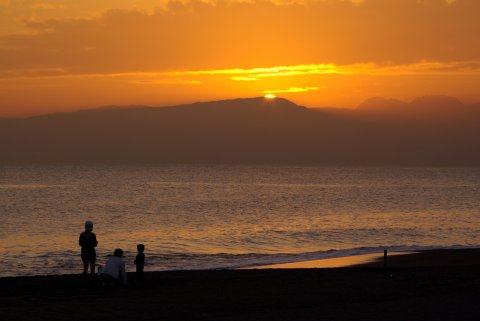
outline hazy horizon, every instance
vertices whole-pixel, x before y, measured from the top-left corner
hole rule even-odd
[[[117,108],[121,109],[124,108],[170,108],[188,105],[205,104],[226,101],[242,100],[261,99],[270,100],[279,99],[288,101],[296,105],[304,107],[308,109],[316,110],[327,109],[335,109],[349,111],[355,111],[360,109],[373,100],[380,100],[385,102],[385,105],[375,106],[380,110],[388,111],[392,107],[388,104],[392,102],[399,102],[408,105],[413,103],[417,100],[425,98],[454,99],[467,106],[480,106],[480,101],[467,102],[463,101],[458,97],[443,95],[424,95],[422,96],[415,97],[411,100],[403,100],[392,97],[373,96],[365,99],[355,106],[351,107],[329,105],[317,106],[309,106],[298,104],[295,100],[286,98],[282,96],[267,97],[263,96],[247,97],[234,97],[216,100],[193,101],[189,101],[173,105],[158,105],[134,104],[118,104],[96,105],[83,107],[65,106],[66,110],[58,110],[50,111],[21,115],[0,115],[0,118],[26,118],[38,116],[48,115],[56,113],[69,112],[76,112],[102,109]],[[457,106],[450,106],[454,109]],[[434,108],[436,106],[428,106]]]
[[[375,98],[365,101],[357,110],[326,109],[309,109],[282,98],[268,99],[263,97],[217,101],[174,106],[167,108],[99,108],[70,113],[59,113],[29,118],[0,118],[0,162],[9,163],[21,162],[86,163],[198,163],[283,164],[425,166],[480,166],[480,151],[477,147],[480,136],[478,125],[480,118],[480,105],[466,105],[454,98],[442,96],[430,96],[416,99],[408,104],[393,100]]]

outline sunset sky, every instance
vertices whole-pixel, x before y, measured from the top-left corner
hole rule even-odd
[[[369,97],[380,96],[408,101],[418,96],[437,94],[456,96],[466,103],[480,102],[480,0],[315,0],[231,1],[97,0],[0,0],[0,116],[22,116],[106,105],[122,105],[143,104],[157,106],[240,97],[255,97],[271,93],[310,107],[335,106],[352,108]]]

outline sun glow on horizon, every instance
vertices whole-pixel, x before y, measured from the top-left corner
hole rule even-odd
[[[276,95],[269,93],[265,95],[264,94],[264,98],[269,99],[275,99],[276,97]]]

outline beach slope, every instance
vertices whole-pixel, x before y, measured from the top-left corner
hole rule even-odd
[[[403,259],[401,267],[395,267],[395,260],[401,256],[392,257],[387,269],[375,266],[329,269],[273,269],[206,271],[178,271],[146,273],[146,283],[142,286],[132,286],[103,288],[98,286],[85,287],[78,275],[5,278],[0,279],[0,319],[4,321],[13,320],[233,320],[480,320],[480,289],[479,250],[456,251],[456,264],[441,264],[442,255],[447,263],[452,252],[430,252],[411,255],[409,264]],[[430,254],[437,258],[430,265],[425,264]],[[415,261],[422,263],[415,267]]]

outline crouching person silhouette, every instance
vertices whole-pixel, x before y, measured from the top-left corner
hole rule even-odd
[[[101,268],[99,272],[102,283],[103,286],[119,284],[127,285],[127,280],[124,260],[122,259],[123,255],[123,251],[120,249],[116,249],[113,256],[109,258],[105,266]]]

